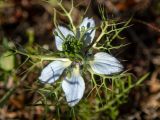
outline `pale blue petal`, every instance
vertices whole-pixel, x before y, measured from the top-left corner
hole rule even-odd
[[[74,68],[72,74],[71,72],[71,77],[69,78],[67,77],[63,80],[62,85],[63,90],[65,93],[66,99],[68,103],[68,105],[72,107],[73,106],[77,104],[81,99],[83,96],[85,88],[85,84],[83,79],[79,72],[80,71],[76,69],[78,68]]]
[[[104,52],[98,52],[100,53],[96,53],[94,56],[94,60],[92,61],[90,61],[90,65],[92,69],[95,73],[109,75],[115,73],[121,72],[123,70],[123,66],[122,65],[116,58],[109,54]]]
[[[93,19],[91,17],[90,20],[88,17],[84,18],[80,26],[79,27],[81,32],[82,28],[85,28],[85,30],[90,29],[85,33],[84,37],[84,41],[87,46],[91,44],[95,36],[95,31],[94,26],[95,28],[95,23]],[[89,28],[93,28],[91,29]]]
[[[54,61],[52,62],[43,69],[39,78],[40,81],[44,83],[54,83],[58,78],[59,80],[59,78],[62,74],[65,68],[69,66],[71,63],[72,62],[67,59],[63,61]]]
[[[71,35],[73,35],[73,32],[62,26],[58,26],[58,28],[56,28],[54,32],[56,32],[58,35],[55,36],[55,40],[56,46],[59,51],[62,51],[62,45],[64,40],[63,37],[67,38],[66,37],[70,34]],[[59,32],[60,30],[61,32],[62,33]],[[62,36],[62,34],[63,34],[63,35]]]

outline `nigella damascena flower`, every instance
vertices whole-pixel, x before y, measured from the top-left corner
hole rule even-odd
[[[122,71],[123,66],[120,63],[116,58],[107,53],[103,52],[99,52],[92,56],[87,54],[85,50],[90,44],[91,44],[94,38],[95,34],[95,23],[93,19],[85,18],[84,19],[80,25],[77,29],[76,33],[73,32],[62,26],[58,26],[54,31],[55,35],[55,41],[57,49],[61,52],[63,59],[60,59],[52,62],[43,69],[39,78],[42,82],[53,83],[60,78],[60,77],[65,70],[66,76],[62,82],[62,87],[66,97],[67,102],[69,106],[73,106],[79,102],[83,96],[85,88],[84,78],[83,80],[81,66],[87,66],[86,69],[91,69],[97,74],[108,75]]]

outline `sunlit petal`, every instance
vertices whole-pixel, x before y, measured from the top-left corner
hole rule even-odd
[[[65,93],[66,98],[69,106],[73,106],[79,102],[83,96],[85,88],[85,84],[83,79],[79,72],[79,67],[75,67],[77,68],[73,68],[73,72],[71,73],[71,77],[68,78],[68,77],[65,78],[62,83],[62,87]]]
[[[91,17],[90,20],[88,17],[84,18],[80,26],[79,27],[81,32],[83,28],[84,29],[86,29],[84,30],[91,29],[87,31],[84,35],[84,41],[86,45],[87,45],[91,44],[95,36],[95,31],[94,26],[95,28],[95,23],[93,19]]]
[[[55,34],[55,40],[56,46],[58,50],[62,51],[62,47],[63,41],[64,40],[63,37],[65,37],[66,39],[67,35],[71,34],[69,35],[73,35],[73,32],[62,26],[58,26],[58,28],[56,28],[54,32],[58,33],[57,34],[56,36]],[[63,35],[62,36],[62,34],[63,34]]]
[[[59,78],[63,72],[65,68],[69,66],[71,63],[72,62],[67,59],[63,61],[54,61],[52,62],[43,69],[39,78],[40,81],[41,79],[41,82],[48,83],[54,83],[58,78],[59,80]]]
[[[116,58],[112,56],[107,53],[103,52],[98,52],[100,53],[96,53],[94,56],[94,60],[92,61],[90,61],[90,65],[92,69],[95,73],[102,74],[110,75],[111,74],[121,72],[123,70],[123,66],[122,65]]]

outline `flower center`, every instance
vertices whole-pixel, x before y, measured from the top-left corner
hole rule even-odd
[[[73,36],[72,35],[68,35],[64,42],[63,41],[62,48],[65,53],[65,55],[69,56],[68,57],[73,59],[74,57],[74,59],[79,57],[76,55],[80,55],[81,57],[82,54],[83,42],[79,40]]]

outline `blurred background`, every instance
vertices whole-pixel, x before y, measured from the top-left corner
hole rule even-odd
[[[131,26],[121,32],[121,36],[125,38],[123,42],[130,44],[113,53],[125,61],[124,64],[126,70],[129,70],[130,73],[133,73],[135,78],[139,78],[145,74],[150,73],[149,78],[148,76],[140,87],[132,89],[129,94],[128,101],[119,107],[119,111],[118,120],[160,120],[160,0],[74,0],[75,7],[72,13],[72,17],[75,24],[79,23],[80,17],[84,15],[95,18],[97,24],[101,19],[100,13],[98,11],[98,6],[102,5],[105,9],[107,19],[118,19],[122,21],[129,20],[132,16]],[[46,49],[55,50],[54,43],[54,38],[52,33],[54,28],[53,20],[54,12],[54,8],[59,9],[56,0],[0,0],[0,56],[9,55],[10,52],[4,50],[9,46],[19,45],[21,47],[26,47],[30,44],[41,46]],[[20,73],[26,70],[25,66],[16,73],[10,71],[25,60],[23,58],[19,58],[19,61],[15,61],[15,57],[19,57],[13,55],[6,59],[0,59],[0,98],[6,94],[6,92],[13,88],[11,94],[5,103],[1,104],[4,100],[1,99],[0,107],[0,120],[32,120],[32,119],[36,120],[42,119],[43,107],[39,106],[30,107],[29,104],[33,103],[34,98],[38,95],[23,89],[27,85],[37,88],[33,83],[39,74],[39,70],[29,73],[24,79],[15,89],[16,81],[14,81],[14,77],[22,78],[21,77]],[[49,119],[54,119],[54,108],[53,106],[44,119],[51,120]],[[68,24],[68,21],[63,16],[57,16],[58,23],[63,24]],[[71,1],[67,0],[63,0],[63,4],[68,10],[71,6]],[[64,109],[61,113],[65,113],[65,108],[61,108]],[[86,14],[85,11],[88,6]]]

